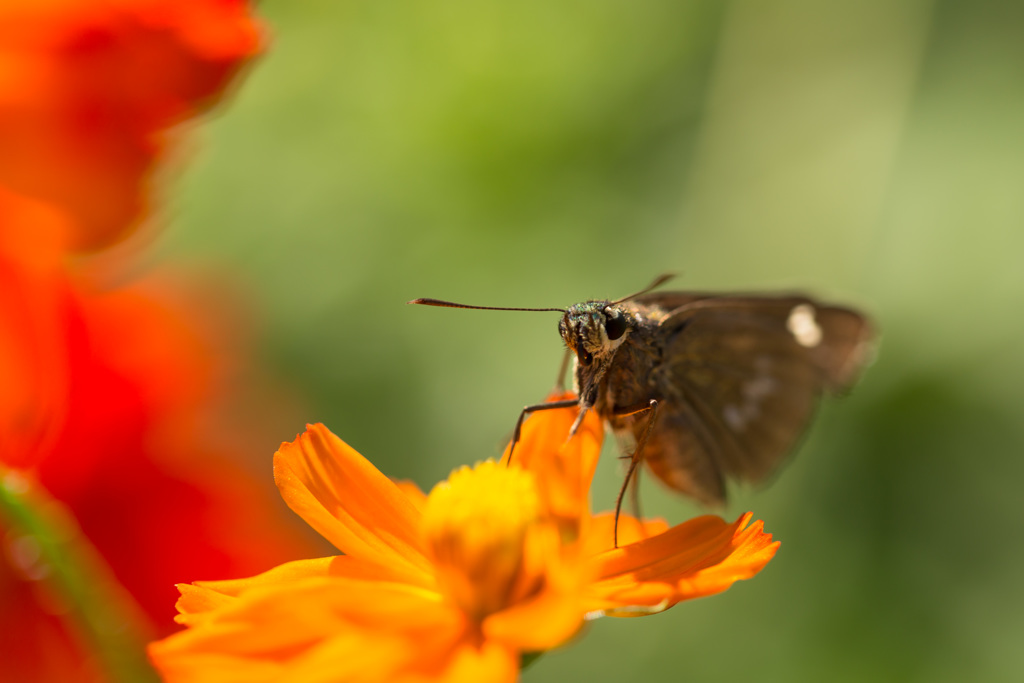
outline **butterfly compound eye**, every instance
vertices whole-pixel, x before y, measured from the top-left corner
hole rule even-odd
[[[624,316],[618,314],[613,317],[606,312],[607,319],[605,325],[605,332],[609,340],[617,340],[626,332],[626,321]]]

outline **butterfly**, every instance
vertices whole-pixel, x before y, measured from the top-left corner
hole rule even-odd
[[[520,415],[512,442],[517,441],[524,416],[536,411],[577,405],[580,411],[570,433],[574,434],[588,410],[595,410],[615,433],[631,462],[616,504],[616,529],[624,495],[640,462],[669,487],[710,506],[725,503],[727,480],[757,483],[768,478],[794,448],[811,419],[822,395],[843,393],[855,383],[871,355],[875,334],[868,317],[850,308],[820,302],[803,295],[756,295],[679,292],[651,292],[672,276],[661,276],[644,290],[618,300],[591,300],[561,308],[530,309],[471,306],[432,299],[416,299],[416,304],[474,309],[560,311],[559,332],[573,361],[575,399],[528,406]]]

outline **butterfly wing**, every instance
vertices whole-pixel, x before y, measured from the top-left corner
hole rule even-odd
[[[839,392],[850,386],[862,368],[872,334],[868,320],[850,309],[820,304],[806,297],[720,297],[669,293],[660,299],[652,294],[639,303],[673,307],[660,322],[658,332],[663,358],[651,377],[663,399],[644,457],[654,473],[671,487],[707,503],[724,502],[726,477],[757,483],[773,472],[795,445],[812,416],[822,392]],[[638,420],[632,429],[637,438],[645,425]]]

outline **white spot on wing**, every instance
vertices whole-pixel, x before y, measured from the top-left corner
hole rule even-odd
[[[816,347],[822,340],[823,333],[816,321],[814,307],[809,304],[800,304],[792,309],[787,321],[787,328],[799,344],[808,348]]]
[[[766,374],[761,374],[743,384],[741,389],[742,395],[742,401],[739,405],[730,403],[723,407],[722,416],[726,423],[733,431],[740,432],[744,431],[750,423],[760,417],[763,400],[775,392],[777,383],[774,378]]]
[[[776,380],[770,376],[764,375],[760,375],[755,378],[744,383],[742,391],[747,403],[760,403],[761,400],[775,391]]]
[[[734,404],[727,404],[723,409],[723,417],[729,427],[733,430],[738,432],[744,429],[747,422],[747,418],[742,410]]]

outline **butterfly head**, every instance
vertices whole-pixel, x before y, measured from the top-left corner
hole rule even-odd
[[[559,332],[569,349],[576,354],[577,362],[580,367],[585,368],[604,359],[609,359],[626,338],[630,330],[629,320],[620,308],[607,301],[589,301],[569,306],[559,323]]]

